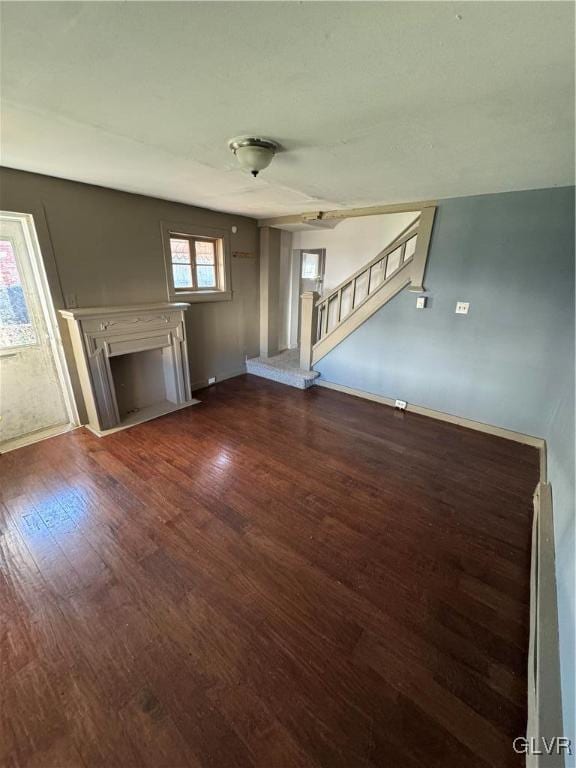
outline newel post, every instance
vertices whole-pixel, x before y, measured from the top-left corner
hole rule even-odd
[[[306,370],[311,370],[312,366],[312,358],[313,346],[316,340],[317,324],[317,310],[316,303],[319,297],[318,293],[314,291],[311,291],[301,294],[301,311],[300,350],[300,368]]]
[[[413,258],[411,269],[412,274],[410,291],[415,292],[421,292],[425,290],[423,283],[432,231],[433,224],[436,210],[436,206],[430,206],[422,209],[418,228],[418,234],[415,252]]]

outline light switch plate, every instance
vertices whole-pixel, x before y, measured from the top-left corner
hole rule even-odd
[[[458,314],[468,314],[470,304],[468,303],[470,302],[462,302],[458,301],[456,305],[455,313]]]
[[[426,307],[426,297],[422,296],[417,298],[416,307],[418,309],[422,309]]]

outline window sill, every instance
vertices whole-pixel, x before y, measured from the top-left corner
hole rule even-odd
[[[188,292],[182,291],[174,292],[171,299],[173,301],[182,301],[190,303],[216,302],[219,301],[230,301],[232,298],[232,290],[225,291],[215,290],[213,291],[208,291]]]

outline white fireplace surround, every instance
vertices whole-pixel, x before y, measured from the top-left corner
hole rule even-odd
[[[188,303],[174,302],[142,305],[69,309],[59,311],[67,321],[89,420],[88,428],[100,437],[198,402],[191,395],[184,313],[189,307]],[[110,359],[118,356],[144,352],[160,349],[158,363],[152,375],[156,377],[156,388],[163,383],[164,398],[123,415],[119,409],[116,386]]]

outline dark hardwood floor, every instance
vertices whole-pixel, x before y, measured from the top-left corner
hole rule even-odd
[[[525,710],[532,494],[539,475],[536,449],[318,388],[303,392],[245,375],[199,393],[204,403],[100,440],[84,429],[0,456],[1,654],[0,764],[12,768],[113,767],[192,768],[320,768],[521,766],[511,741],[525,732]]]

